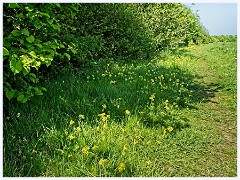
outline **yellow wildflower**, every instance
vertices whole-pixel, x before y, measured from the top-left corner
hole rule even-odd
[[[84,155],[88,155],[89,153],[89,147],[85,146],[87,147],[83,147],[82,150],[82,151]]]
[[[165,109],[168,111],[170,111],[170,107],[167,105],[166,104]]]
[[[130,111],[129,110],[125,110],[125,113],[126,115],[130,115]]]
[[[69,153],[68,158],[72,157],[72,154],[70,154]]]
[[[173,131],[173,127],[170,126],[167,128],[169,132],[172,132]]]
[[[109,161],[108,159],[101,158],[98,163],[98,164],[102,166],[106,165]]]
[[[165,127],[164,129],[163,134],[165,136],[167,132]]]
[[[102,117],[102,121],[104,124],[107,120],[107,117],[103,116],[105,117]]]
[[[80,127],[77,127],[76,130],[77,131],[79,132],[81,129]]]
[[[97,115],[101,118],[105,117],[106,114],[104,113],[100,114]]]
[[[125,170],[126,166],[125,163],[121,162],[117,168],[117,169],[120,173]]]
[[[75,122],[72,120],[70,120],[70,125],[74,124]]]

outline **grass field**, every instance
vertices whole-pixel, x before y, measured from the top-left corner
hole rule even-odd
[[[108,60],[92,63],[92,68],[82,71],[66,68],[56,77],[46,80],[43,84],[48,90],[43,96],[39,96],[23,105],[10,105],[10,117],[4,120],[3,125],[4,129],[3,156],[4,165],[3,170],[5,176],[89,176],[93,177],[106,176],[162,177],[183,176],[237,176],[237,44],[228,42],[194,46],[179,49],[174,52],[165,51],[156,55],[151,61],[125,62]]]

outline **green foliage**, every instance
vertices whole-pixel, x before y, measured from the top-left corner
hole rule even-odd
[[[200,24],[196,15],[192,14],[188,8],[179,3],[146,4],[85,4],[81,3],[71,4],[66,4],[52,3],[46,4],[14,3],[4,3],[3,8],[3,23],[4,27],[3,38],[4,80],[4,92],[14,91],[15,95],[10,99],[15,98],[21,102],[25,102],[33,96],[42,94],[43,89],[39,83],[38,79],[42,79],[53,72],[59,73],[61,67],[71,64],[75,68],[80,69],[86,67],[91,66],[92,62],[99,61],[105,58],[110,59],[124,59],[127,61],[148,58],[154,54],[156,50],[161,50],[165,48],[172,48],[180,46],[187,45],[191,42],[198,43],[204,42],[207,38],[207,34]],[[38,87],[38,91],[34,90]]]
[[[236,176],[237,170],[237,132],[236,128],[237,102],[237,72],[236,68],[237,56],[237,48],[236,43],[213,43],[206,45],[201,45],[178,49],[176,52],[164,51],[150,61],[123,62],[106,60],[99,62],[94,62],[91,69],[86,69],[83,74],[66,67],[55,77],[43,83],[49,90],[41,97],[37,96],[28,101],[28,106],[17,104],[10,104],[10,116],[5,118],[3,124],[4,137],[3,162],[3,176],[30,176],[55,177],[112,176],[156,177],[183,176]],[[11,91],[6,93],[9,98],[15,96],[15,92]],[[20,95],[19,100],[25,101],[24,97]],[[34,75],[29,73],[30,77],[35,79]],[[217,156],[222,161],[216,161]],[[189,122],[191,126],[187,128]]]

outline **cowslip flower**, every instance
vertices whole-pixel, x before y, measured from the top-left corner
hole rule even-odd
[[[169,132],[172,132],[173,131],[173,127],[170,126],[167,128]]]
[[[121,162],[117,168],[118,171],[121,172],[125,170],[126,168],[126,167],[125,163]]]
[[[98,164],[102,166],[106,165],[109,161],[108,159],[101,158],[98,163]]]
[[[164,129],[163,134],[165,136],[167,132],[165,127]]]
[[[77,128],[76,128],[77,133],[78,132],[82,129],[78,126]]]
[[[72,157],[72,154],[68,154],[68,158]]]
[[[104,113],[100,114],[97,115],[101,118],[105,117],[106,114]]]
[[[125,113],[126,115],[130,115],[130,111],[129,110],[125,110]]]
[[[74,124],[75,122],[72,120],[70,120],[70,125]]]
[[[88,155],[89,153],[89,147],[85,146],[87,147],[83,147],[82,150],[82,151],[84,155]]]

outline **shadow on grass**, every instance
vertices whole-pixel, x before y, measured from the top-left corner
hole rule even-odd
[[[196,108],[195,103],[208,102],[221,87],[217,84],[212,84],[206,85],[198,83],[197,79],[202,77],[196,77],[186,70],[181,69],[177,66],[166,67],[155,62],[149,63],[142,61],[131,64],[108,62],[100,64],[96,63],[92,71],[84,75],[77,75],[76,71],[67,70],[53,80],[45,83],[48,92],[42,96],[31,100],[26,104],[16,104],[10,108],[11,114],[16,114],[12,118],[12,123],[4,119],[4,176],[12,176],[11,172],[7,170],[10,166],[20,172],[19,176],[40,176],[44,171],[44,166],[38,158],[34,156],[34,147],[38,142],[39,137],[44,134],[46,130],[54,128],[62,131],[68,126],[70,119],[78,120],[79,113],[85,116],[84,121],[93,125],[97,125],[99,118],[97,115],[104,112],[110,115],[113,122],[121,122],[127,119],[124,111],[129,110],[132,115],[138,115],[140,121],[146,126],[151,127],[172,125],[175,129],[180,129],[186,127],[188,119],[179,113],[182,108]],[[21,113],[18,118],[17,113]],[[105,103],[106,108],[102,107]],[[14,175],[19,173],[15,172]]]

